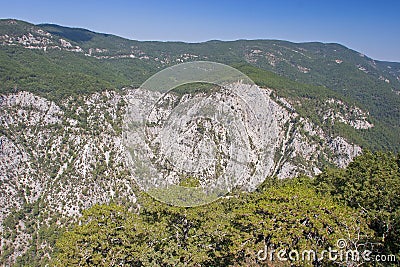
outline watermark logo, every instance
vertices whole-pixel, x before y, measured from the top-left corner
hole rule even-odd
[[[261,183],[267,176],[265,163],[272,162],[265,157],[272,157],[273,153],[265,144],[264,139],[271,138],[266,127],[264,117],[266,112],[265,95],[250,78],[236,69],[220,63],[200,61],[175,65],[165,69],[152,76],[128,96],[128,104],[124,120],[123,140],[126,150],[126,162],[136,183],[151,196],[163,202],[177,206],[191,207],[209,203],[226,194],[242,183],[252,184]],[[197,86],[189,86],[194,83],[211,85],[204,90],[197,90]],[[181,86],[185,87],[182,94]]]
[[[265,245],[264,249],[259,250],[256,254],[259,261],[268,261],[272,262],[277,261],[284,262],[288,261],[293,262],[300,262],[298,261],[307,262],[325,261],[338,262],[353,262],[357,263],[368,262],[396,262],[396,256],[394,255],[374,254],[373,251],[366,249],[365,250],[349,249],[348,242],[344,239],[338,239],[334,248],[330,247],[326,250],[322,250],[320,251],[312,249],[305,249],[300,251],[296,249],[281,249],[277,250]]]

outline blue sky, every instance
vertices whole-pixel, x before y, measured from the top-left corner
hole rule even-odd
[[[400,62],[400,0],[366,0],[362,1],[350,0],[319,0],[233,1],[220,0],[186,1],[171,0],[159,1],[152,0],[130,1],[115,0],[111,1],[94,0],[44,1],[4,1],[0,1],[0,18],[15,18],[24,20],[34,23],[54,23],[66,26],[83,27],[95,31],[116,34],[130,39],[145,40],[175,40],[190,42],[196,42],[214,39],[225,40],[248,39],[282,39],[296,42],[315,41],[340,43],[376,59]]]

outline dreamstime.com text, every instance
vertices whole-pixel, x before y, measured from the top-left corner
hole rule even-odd
[[[330,246],[328,250],[317,251],[315,250],[303,250],[301,251],[293,249],[293,250],[282,249],[278,250],[272,249],[267,246],[263,249],[257,252],[257,256],[258,260],[263,261],[271,261],[269,262],[278,261],[292,261],[290,262],[306,261],[313,262],[326,260],[334,262],[396,262],[396,256],[392,255],[374,254],[372,251],[368,250],[359,251],[357,250],[346,249],[347,245],[346,241],[343,239],[339,239],[336,244],[337,248],[331,248]]]

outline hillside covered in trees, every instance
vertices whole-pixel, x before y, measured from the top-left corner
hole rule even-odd
[[[351,266],[362,263],[366,266],[394,266],[398,264],[400,244],[400,157],[389,153],[372,153],[368,151],[358,157],[345,169],[327,169],[314,179],[305,176],[286,180],[267,179],[254,193],[234,193],[208,205],[192,208],[182,208],[174,207],[155,201],[144,193],[137,198],[141,208],[136,209],[128,208],[121,203],[112,203],[105,205],[97,205],[83,212],[83,216],[75,224],[54,232],[50,240],[43,230],[33,242],[39,245],[42,238],[55,243],[55,250],[50,252],[51,260],[48,255],[37,255],[34,248],[16,261],[18,266],[29,266],[44,265],[50,262],[50,266],[240,266],[327,266],[338,265]],[[296,260],[296,256],[280,255],[288,261],[280,261],[275,254],[273,258],[263,255],[264,251],[278,251],[283,249],[288,253],[293,250],[301,251],[314,250],[320,253],[330,248],[339,250],[337,240],[344,242],[343,250],[371,251],[371,255],[366,259],[360,256],[359,261],[349,256],[331,261],[327,258],[304,260]],[[378,255],[386,255],[386,262],[379,262],[374,259]]]

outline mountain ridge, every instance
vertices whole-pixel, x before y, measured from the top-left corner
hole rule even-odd
[[[16,20],[0,20],[0,43],[3,48],[0,55],[3,59],[1,92],[10,92],[15,88],[41,93],[53,100],[76,93],[93,92],[105,89],[118,89],[131,86],[137,87],[153,74],[162,69],[179,63],[197,60],[213,61],[234,66],[248,70],[251,79],[262,78],[265,87],[271,83],[275,86],[281,83],[294,88],[294,95],[303,91],[302,87],[319,86],[322,93],[324,87],[349,103],[353,103],[369,112],[377,128],[381,128],[378,123],[383,123],[384,132],[371,133],[376,137],[362,137],[370,144],[377,144],[375,148],[396,149],[400,148],[400,140],[394,133],[400,129],[400,63],[376,61],[356,51],[347,48],[340,44],[331,43],[327,44],[315,42],[303,43],[294,43],[286,41],[270,40],[211,41],[199,43],[144,41],[129,40],[118,36],[94,32],[86,29],[65,27],[53,24],[40,24],[36,25]],[[309,95],[302,93],[305,97],[320,98],[318,90],[312,89],[316,92]],[[71,37],[80,37],[78,42],[65,38],[65,31]],[[30,58],[37,58],[31,65],[24,64]],[[46,69],[51,70],[43,73],[39,70]],[[286,82],[285,79],[299,83]],[[82,37],[81,32],[87,34]],[[371,135],[369,132],[362,135]]]

